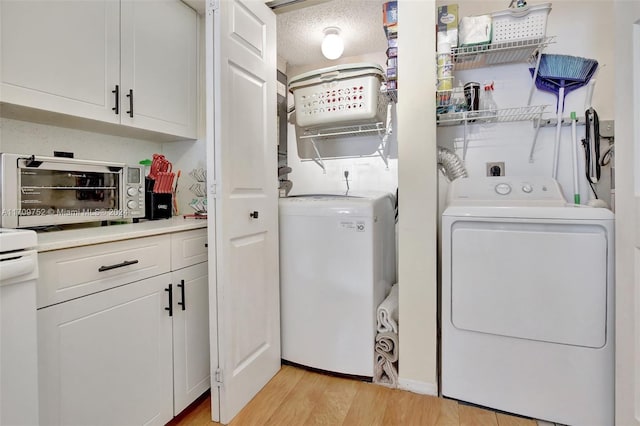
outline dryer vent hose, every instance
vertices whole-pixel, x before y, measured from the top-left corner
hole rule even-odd
[[[437,162],[440,169],[449,180],[452,181],[459,178],[468,176],[466,169],[460,158],[452,151],[446,148],[438,147],[438,157]]]

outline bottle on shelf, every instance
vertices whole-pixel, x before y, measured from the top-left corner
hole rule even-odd
[[[451,100],[450,104],[449,112],[456,113],[468,111],[469,109],[464,93],[464,88],[461,81],[460,84],[452,90]]]
[[[495,121],[497,117],[497,105],[493,97],[494,85],[493,81],[489,83],[485,83],[482,91],[480,96],[479,105],[481,112],[485,119],[485,121]]]
[[[438,103],[438,107],[448,107],[451,97],[451,92],[453,84],[453,64],[451,52],[451,43],[442,42],[438,44],[437,51],[437,81]]]

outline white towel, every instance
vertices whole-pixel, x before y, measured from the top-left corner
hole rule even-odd
[[[377,310],[377,330],[379,333],[390,332],[398,333],[398,283],[395,283],[390,290],[389,294],[379,306]]]
[[[395,362],[398,361],[398,334],[391,332],[385,332],[376,334],[375,353],[383,356],[391,362]]]
[[[379,384],[394,388],[396,388],[398,384],[398,374],[396,365],[390,361],[384,356],[380,354],[376,353],[375,358],[373,382]]]

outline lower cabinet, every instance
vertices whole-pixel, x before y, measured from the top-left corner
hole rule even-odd
[[[164,425],[210,387],[209,348],[208,265],[206,261],[155,276],[44,307],[38,310],[39,378],[40,417],[42,425]],[[107,251],[111,244],[104,244]]]
[[[174,415],[178,414],[210,387],[209,315],[208,290],[208,263],[204,262],[173,272],[172,286],[174,294],[173,319],[173,361]]]
[[[42,425],[163,425],[173,417],[172,360],[172,319],[165,310],[168,306],[168,273],[112,289],[41,309],[38,313],[39,338],[40,416]]]

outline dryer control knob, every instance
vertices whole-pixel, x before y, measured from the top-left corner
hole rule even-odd
[[[533,187],[529,184],[524,184],[522,187],[522,191],[526,193],[531,193],[533,191]]]
[[[500,194],[501,195],[506,195],[510,193],[511,191],[511,186],[507,183],[500,183],[496,185],[495,188],[496,193]]]

